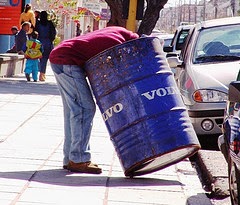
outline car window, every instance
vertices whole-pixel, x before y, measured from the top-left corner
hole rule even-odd
[[[184,59],[187,53],[188,48],[191,43],[194,43],[192,42],[194,38],[191,37],[194,35],[196,28],[197,27],[192,27],[189,31],[187,36],[186,38],[180,54],[179,56],[180,60],[184,61]]]
[[[185,30],[183,30],[181,31],[177,40],[176,46],[176,50],[181,50],[188,34],[189,33],[189,29]]]
[[[215,27],[201,30],[198,37],[195,48],[194,52],[193,63],[198,63],[209,62],[224,60],[237,60],[240,55],[240,25],[225,25],[227,26]],[[235,58],[229,58],[229,56],[235,56]],[[223,58],[223,56],[228,56],[227,58]]]
[[[164,46],[169,46],[171,44],[172,38],[168,39],[164,39]]]
[[[173,47],[177,37],[178,31],[176,30],[174,34],[174,36],[171,42],[170,46],[172,46]]]

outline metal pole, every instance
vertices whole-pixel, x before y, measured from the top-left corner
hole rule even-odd
[[[127,29],[132,31],[135,32],[136,30],[136,16],[137,4],[137,0],[130,0],[129,7],[129,13],[127,21],[126,26]]]

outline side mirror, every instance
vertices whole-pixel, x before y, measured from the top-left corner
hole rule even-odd
[[[232,82],[231,82],[229,86],[228,97],[230,102],[240,102],[240,81],[234,81]]]
[[[166,53],[166,58],[173,57],[178,57],[179,54],[174,52],[168,52],[170,53]]]
[[[171,56],[173,57],[168,57],[167,60],[170,68],[175,68],[182,65],[183,61],[179,60],[180,59],[176,56]]]
[[[171,46],[165,46],[163,49],[163,51],[168,53],[169,52],[173,52],[173,47]]]

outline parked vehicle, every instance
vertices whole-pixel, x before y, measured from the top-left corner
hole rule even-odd
[[[165,46],[164,51],[168,53],[167,57],[170,56],[175,56],[179,54],[180,53],[190,29],[194,26],[192,25],[180,25],[176,30],[174,34],[174,36],[171,42],[168,46]]]
[[[219,137],[218,142],[219,149],[221,150],[228,164],[229,189],[230,192],[231,202],[232,205],[240,205],[240,148],[240,81],[235,81],[230,84],[229,89],[229,96],[225,111],[225,115],[223,125],[223,134]]]
[[[204,135],[221,134],[222,130],[221,130],[226,102],[228,95],[228,87],[230,82],[236,79],[240,66],[240,17],[233,17],[229,18],[215,19],[195,24],[190,30],[181,52],[179,56],[173,56],[168,58],[168,62],[171,68],[175,68],[175,78],[185,105],[186,105],[191,120],[195,130],[198,135]]]
[[[174,34],[163,34],[159,35],[156,35],[156,37],[157,37],[162,40],[163,40],[163,49],[165,52],[166,48],[168,48],[169,47],[171,43],[174,36]]]

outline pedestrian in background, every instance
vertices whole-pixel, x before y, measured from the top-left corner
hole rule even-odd
[[[26,63],[25,70],[24,70],[27,81],[30,81],[30,74],[32,74],[32,77],[35,83],[38,79],[38,71],[39,59],[42,58],[43,48],[41,43],[38,39],[38,33],[37,31],[33,31],[31,35],[31,36],[30,40],[27,40],[25,48],[23,49],[25,52],[25,58],[27,59]]]
[[[41,12],[40,10],[36,10],[34,11],[35,19],[35,27],[36,27],[40,20],[40,16]]]
[[[76,26],[76,36],[80,36],[82,32],[82,30],[80,28],[80,23],[78,22]]]
[[[54,73],[63,102],[64,120],[64,143],[63,152],[64,156],[63,163],[63,168],[74,172],[99,174],[103,171],[98,165],[91,162],[91,157],[89,141],[92,127],[92,123],[96,110],[96,106],[92,96],[91,91],[86,79],[86,74],[84,70],[84,66],[85,62],[98,53],[106,49],[129,40],[138,38],[138,35],[122,27],[108,27],[103,29],[94,31],[86,35],[82,35],[62,42],[51,52],[50,57],[51,66]]]
[[[91,26],[89,25],[88,24],[87,29],[84,33],[85,34],[92,32],[91,31]]]
[[[21,25],[25,22],[29,22],[31,23],[31,27],[28,32],[27,34],[28,34],[30,38],[30,35],[32,32],[35,26],[35,15],[32,9],[32,8],[31,4],[26,4],[24,8],[24,12],[22,12],[20,16],[19,23]]]
[[[42,58],[40,60],[40,70],[39,81],[45,81],[46,79],[45,73],[46,73],[47,62],[49,58],[49,55],[53,48],[53,42],[56,36],[56,31],[55,27],[52,22],[53,21],[48,20],[48,13],[45,11],[41,11],[40,17],[40,21],[39,22],[36,26],[36,31],[37,31],[39,35],[39,39],[43,46],[44,50]]]
[[[21,30],[17,33],[15,38],[16,42],[15,40],[16,49],[17,53],[22,54],[24,54],[23,49],[25,45],[27,40],[28,40],[28,36],[27,33],[28,33],[31,26],[31,23],[27,22],[24,22],[21,26]]]
[[[16,36],[19,31],[17,26],[12,26],[11,30],[12,34],[13,36],[14,34],[14,43],[12,47],[8,50],[7,51],[6,53],[17,53],[16,44]]]

